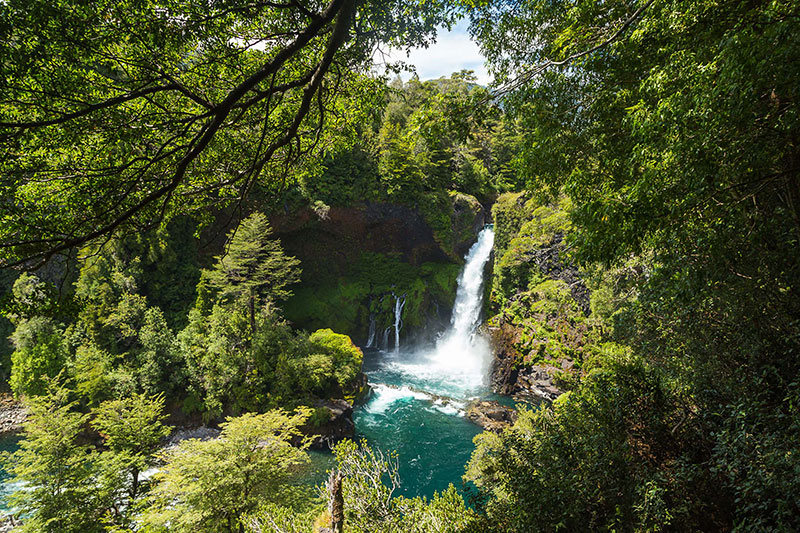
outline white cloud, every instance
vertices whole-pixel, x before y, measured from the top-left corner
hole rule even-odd
[[[377,69],[381,70],[386,62],[401,61],[415,66],[421,80],[435,79],[465,69],[474,70],[480,84],[486,85],[489,81],[489,76],[484,64],[484,59],[477,46],[471,39],[467,31],[469,21],[465,19],[456,24],[451,31],[439,30],[436,42],[426,49],[422,48],[413,49],[408,56],[402,50],[391,50],[384,56],[379,53],[375,55],[374,59]],[[411,76],[407,73],[403,73],[401,77],[406,80]]]

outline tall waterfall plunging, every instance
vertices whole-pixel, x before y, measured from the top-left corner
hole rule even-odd
[[[494,241],[494,232],[492,227],[487,227],[480,233],[477,241],[470,249],[465,259],[465,266],[459,277],[456,297],[451,320],[451,327],[438,342],[431,358],[435,370],[445,376],[461,380],[461,385],[468,388],[483,384],[486,378],[490,354],[489,345],[485,338],[477,333],[476,329],[479,324],[483,301],[485,267],[489,259]]]
[[[364,366],[372,391],[368,401],[356,409],[354,417],[358,434],[383,450],[397,450],[400,460],[401,492],[409,496],[421,494],[429,496],[434,492],[445,489],[449,483],[458,483],[472,448],[472,438],[481,431],[464,417],[468,401],[488,395],[487,380],[491,353],[488,342],[479,331],[485,284],[484,276],[494,241],[493,227],[488,226],[483,229],[465,257],[465,264],[459,277],[450,325],[440,336],[435,345],[420,349],[401,348],[400,335],[405,297],[394,294],[394,324],[384,329],[381,342],[374,338],[371,325],[368,337],[379,349],[365,352]],[[394,345],[390,350],[388,337],[392,328],[395,334]]]
[[[435,394],[456,398],[463,398],[480,392],[485,387],[491,355],[487,340],[476,331],[480,321],[483,299],[485,268],[490,256],[494,239],[494,232],[490,225],[480,232],[477,241],[470,249],[465,258],[465,265],[458,279],[457,291],[450,326],[441,336],[433,349],[422,350],[384,361],[386,367],[406,376],[412,385]]]

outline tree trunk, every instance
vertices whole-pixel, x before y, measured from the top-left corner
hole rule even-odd
[[[344,511],[343,507],[344,505],[342,487],[343,478],[340,472],[335,471],[330,474],[328,482],[329,498],[329,508],[331,524],[331,529],[332,533],[343,533]]]
[[[131,500],[131,502],[136,499],[138,494],[139,480],[139,469],[134,467],[132,474]]]

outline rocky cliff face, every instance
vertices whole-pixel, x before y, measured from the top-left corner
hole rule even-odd
[[[491,296],[491,307],[488,328],[495,356],[491,371],[493,391],[532,404],[552,401],[562,393],[563,385],[579,374],[584,352],[591,329],[587,319],[590,314],[590,293],[579,270],[570,260],[566,252],[565,236],[571,229],[568,213],[570,207],[566,200],[543,205],[518,193],[500,196],[493,210],[498,235]]]
[[[476,200],[468,195],[454,194],[432,198],[432,204],[413,208],[398,205],[367,203],[358,206],[319,208],[307,207],[293,213],[273,216],[270,221],[286,252],[300,259],[303,271],[302,282],[294,288],[294,295],[285,306],[286,317],[299,327],[310,329],[328,327],[351,336],[357,344],[366,345],[372,331],[379,342],[388,328],[394,330],[398,300],[402,301],[401,338],[410,340],[422,334],[427,324],[448,324],[461,259],[484,224],[484,210]]]
[[[564,233],[556,233],[553,237],[551,242],[536,249],[530,255],[529,262],[534,266],[545,276],[550,279],[563,281],[568,286],[571,296],[579,306],[584,314],[588,316],[590,312],[590,294],[576,266],[564,257]]]
[[[332,207],[324,213],[317,213],[311,206],[290,214],[273,217],[270,221],[286,252],[301,259],[306,279],[314,279],[346,274],[351,271],[364,252],[396,255],[406,263],[416,266],[429,262],[447,262],[449,257],[436,241],[432,229],[417,211],[406,207],[388,204],[366,204],[353,207]]]
[[[524,333],[524,328],[511,324],[501,324],[503,325],[490,327],[489,331],[494,358],[491,367],[491,383],[493,391],[498,394],[511,397],[518,401],[534,405],[555,400],[563,392],[554,384],[554,377],[558,371],[569,371],[574,364],[570,359],[564,358],[559,361],[561,368],[557,367],[552,364],[519,364],[525,360],[525,354],[520,350],[521,338]]]

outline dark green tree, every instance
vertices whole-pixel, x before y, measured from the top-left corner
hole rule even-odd
[[[218,291],[218,298],[223,302],[235,302],[246,303],[249,313],[251,333],[255,334],[256,326],[256,311],[258,307],[271,305],[287,298],[292,294],[286,287],[300,280],[299,260],[285,255],[279,241],[271,237],[272,231],[266,216],[260,213],[254,213],[242,221],[240,225],[229,234],[226,253],[217,258],[215,266],[205,274],[209,287]]]

